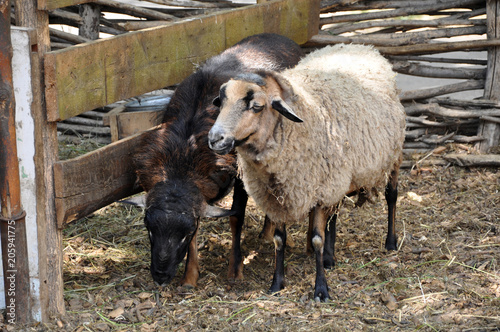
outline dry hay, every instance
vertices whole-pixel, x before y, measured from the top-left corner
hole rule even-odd
[[[59,160],[66,160],[71,159],[105,146],[104,144],[100,143],[95,139],[86,139],[82,137],[79,137],[80,141],[76,142],[70,142],[65,140],[61,140],[58,142]]]
[[[73,223],[65,229],[64,250],[65,295],[67,315],[37,329],[53,329],[58,324],[61,331],[184,331],[203,330],[350,331],[373,330],[401,331],[406,330],[441,331],[498,331],[500,324],[500,275],[498,261],[500,254],[499,213],[500,197],[500,172],[496,169],[475,169],[436,167],[416,172],[402,171],[398,206],[397,227],[401,247],[398,253],[388,253],[383,249],[386,229],[386,206],[383,198],[358,210],[346,201],[339,217],[336,253],[338,266],[327,273],[331,299],[328,303],[316,303],[312,299],[315,276],[314,259],[305,254],[305,224],[290,226],[288,232],[290,241],[286,256],[286,287],[277,297],[266,293],[271,281],[274,261],[272,244],[258,239],[264,215],[252,203],[248,210],[242,245],[245,256],[244,281],[234,284],[225,278],[231,241],[227,219],[202,221],[199,241],[201,273],[197,289],[185,289],[178,285],[183,269],[182,265],[172,284],[164,288],[155,287],[149,272],[149,243],[142,219],[142,209],[115,204],[99,211],[89,218]]]

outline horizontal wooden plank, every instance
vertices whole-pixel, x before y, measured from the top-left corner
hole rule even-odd
[[[138,133],[146,130],[161,123],[163,117],[164,111],[142,111],[140,112],[125,112],[120,114],[116,116],[117,127],[118,131],[118,139],[122,139],[126,137],[131,136]]]
[[[59,121],[98,107],[177,83],[193,72],[194,68],[208,58],[219,53],[245,37],[262,32],[270,32],[282,34],[302,44],[318,32],[319,10],[319,0],[279,0],[199,17],[165,26],[133,32],[56,51],[45,53],[45,70],[47,111],[49,121]]]
[[[136,177],[133,169],[132,162],[133,154],[145,132],[129,137],[87,154],[70,160],[60,161],[54,164],[54,178],[56,210],[58,226],[62,228],[65,224],[77,219],[84,217],[98,209],[118,200],[140,191],[135,184]]]
[[[43,10],[51,10],[59,8],[81,4],[92,2],[94,0],[38,0],[38,9]]]
[[[103,124],[110,127],[112,142],[140,133],[160,124],[163,118],[165,110],[157,111],[145,111],[125,112],[125,107],[118,107],[109,112],[103,119]]]

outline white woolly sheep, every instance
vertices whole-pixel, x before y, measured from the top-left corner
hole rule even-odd
[[[347,194],[370,191],[385,184],[389,215],[389,229],[385,248],[395,250],[397,241],[394,229],[394,220],[397,195],[398,172],[402,157],[402,150],[405,134],[405,112],[399,100],[395,83],[395,75],[389,63],[373,47],[356,45],[337,45],[323,48],[308,55],[295,67],[280,73],[265,71],[241,75],[221,86],[219,97],[213,103],[221,106],[221,111],[209,134],[209,145],[215,151],[224,155],[236,147],[240,171],[246,190],[275,224],[276,266],[270,292],[277,292],[283,288],[284,274],[284,252],[286,244],[285,223],[300,221],[308,214],[313,227],[311,241],[316,257],[316,280],[314,298],[324,300],[329,298],[323,263],[323,254],[328,216],[336,213],[336,207]]]

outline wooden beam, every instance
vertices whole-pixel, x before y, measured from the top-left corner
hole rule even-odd
[[[222,3],[220,2],[216,3],[212,3],[200,1],[196,1],[184,0],[180,1],[176,0],[147,0],[153,3],[161,4],[176,7],[199,8],[217,8],[238,7],[243,6],[248,4],[240,3],[234,3],[230,2]]]
[[[89,42],[92,40],[82,36],[76,35],[66,32],[51,28],[49,28],[49,29],[51,36],[57,37],[64,40],[75,43],[82,43]]]
[[[131,136],[155,126],[159,125],[163,119],[164,111],[146,111],[124,112],[126,106],[122,105],[107,113],[103,120],[103,124],[109,126],[111,131],[111,141],[114,142],[127,137]]]
[[[434,27],[461,26],[482,25],[486,25],[486,20],[480,19],[468,20],[470,19],[450,19],[447,17],[431,20],[410,20],[412,19],[404,20],[399,19],[389,20],[385,20],[369,21],[357,23],[347,23],[331,28],[325,30],[333,35],[337,35],[348,32],[367,29],[375,27],[396,27],[400,28],[403,27],[412,29]]]
[[[145,133],[141,133],[116,142],[87,154],[70,160],[56,162],[54,166],[54,175],[55,197],[57,217],[57,223],[60,229],[67,223],[86,216],[98,209],[141,190],[135,186],[136,177],[133,169],[132,158],[135,150]]]
[[[488,67],[485,85],[484,98],[496,101],[500,101],[500,46],[492,47],[488,50]],[[500,124],[489,121],[482,121],[478,129],[478,135],[482,136],[486,139],[478,143],[474,146],[481,152],[486,153],[492,148],[499,145],[500,139]],[[498,1],[488,0],[486,5],[487,13],[487,33],[488,39],[499,38],[500,36],[500,4]]]
[[[491,154],[489,155],[476,155],[454,154],[450,154],[443,156],[444,159],[458,166],[475,167],[500,167],[500,156]]]
[[[493,38],[495,39],[462,41],[458,42],[444,42],[428,43],[394,47],[376,47],[383,55],[398,55],[413,54],[411,55],[430,54],[458,51],[483,49],[490,47],[498,47],[500,44],[500,38]]]
[[[431,4],[420,6],[412,6],[411,4],[402,8],[384,11],[370,11],[358,14],[338,15],[321,19],[320,23],[321,25],[338,23],[349,22],[357,22],[362,21],[397,17],[423,14],[455,7],[466,7],[480,3],[483,0],[457,0],[452,4],[449,2],[436,2]]]
[[[482,35],[486,32],[486,26],[461,27],[427,30],[412,32],[407,32],[399,34],[379,33],[354,35],[350,36],[322,35],[318,38],[316,35],[314,39],[324,40],[330,43],[340,43],[371,44],[375,46],[395,47],[399,47],[407,45],[413,45],[425,43],[429,43],[430,39],[454,37],[455,36]]]
[[[485,39],[451,42],[446,42],[426,43],[409,45],[389,46],[374,46],[384,55],[415,55],[441,53],[457,51],[483,49],[490,47],[498,47],[500,44],[500,38]],[[373,44],[377,41],[367,37],[362,37],[366,39],[353,40],[346,37],[348,39],[339,39],[338,36],[320,35],[315,35],[306,43],[305,47],[323,47],[327,45],[332,45],[340,43],[351,42],[354,44]]]
[[[393,61],[392,65],[395,72],[409,75],[425,77],[444,78],[467,79],[485,79],[486,75],[486,68],[472,68],[463,66],[454,68],[448,67],[429,66],[407,61]]]
[[[38,0],[38,9],[41,10],[51,10],[70,6],[93,2],[93,0]]]
[[[195,65],[233,45],[245,37],[262,32],[272,32],[281,34],[294,40],[299,44],[304,43],[318,31],[319,7],[319,0],[279,0],[219,13],[200,16],[189,21],[175,23],[165,26],[133,32],[48,53],[45,55],[47,112],[50,121],[63,120],[89,110],[177,83],[192,73]]]
[[[95,2],[95,0],[38,0],[38,9],[43,10],[50,10],[92,2]],[[187,7],[192,8],[221,8],[221,5],[200,2],[194,1],[182,1],[154,0],[149,1],[151,2],[171,6]],[[224,7],[228,7],[230,8],[243,6],[247,4],[232,3],[228,2]]]
[[[484,89],[484,80],[466,80],[468,81],[463,81],[446,85],[430,88],[426,88],[414,90],[405,91],[401,92],[399,96],[401,101],[408,101],[413,100],[424,99],[442,95],[452,93],[471,90]]]
[[[163,13],[159,11],[132,5],[126,3],[113,0],[94,0],[97,5],[114,8],[116,8],[123,12],[123,13],[131,16],[144,17],[149,19],[160,20],[175,21],[179,19],[174,16],[169,14]]]

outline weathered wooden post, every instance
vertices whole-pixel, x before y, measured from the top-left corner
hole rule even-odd
[[[491,47],[488,51],[488,67],[484,93],[484,98],[496,101],[500,101],[500,47]],[[500,124],[483,120],[478,129],[478,135],[486,138],[475,146],[481,152],[487,152],[492,148],[498,145],[500,140]],[[496,0],[487,0],[487,33],[488,39],[500,38],[500,2]]]
[[[48,11],[37,9],[42,1],[32,0],[15,0],[15,17],[16,25],[22,27],[33,28],[36,32],[37,45],[33,46],[32,63],[33,97],[32,109],[34,125],[35,145],[35,152],[34,161],[37,166],[35,170],[36,174],[38,245],[40,288],[40,295],[41,317],[43,322],[47,322],[49,317],[63,315],[65,311],[63,295],[62,246],[62,231],[57,226],[56,222],[53,165],[58,159],[58,146],[56,122],[49,122],[47,118],[46,103],[44,95],[45,88],[44,83],[44,59],[45,53],[50,51],[49,20]]]
[[[19,166],[17,156],[17,146],[15,126],[15,106],[12,70],[12,51],[10,21],[10,0],[0,0],[0,137],[0,204],[1,208],[0,221],[4,284],[4,291],[6,307],[6,319],[9,324],[19,323],[23,324],[28,323],[30,316],[30,302],[29,269],[26,236],[25,213],[21,205]]]

